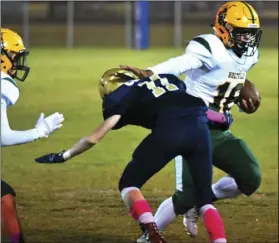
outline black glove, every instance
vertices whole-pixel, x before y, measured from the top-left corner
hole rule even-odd
[[[66,161],[63,157],[63,153],[66,151],[63,151],[59,153],[50,153],[42,156],[35,159],[36,162],[41,163],[64,163]]]

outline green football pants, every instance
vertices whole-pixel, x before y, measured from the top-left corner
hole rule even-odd
[[[236,137],[228,130],[227,131],[215,130],[211,130],[212,145],[213,151],[213,165],[225,172],[234,178],[240,191],[246,195],[249,196],[259,188],[261,181],[261,175],[258,161],[247,145],[243,140]],[[191,175],[186,161],[181,161],[180,163],[176,163],[176,191],[173,196],[174,209],[177,214],[183,214],[195,205],[195,192],[193,179]]]

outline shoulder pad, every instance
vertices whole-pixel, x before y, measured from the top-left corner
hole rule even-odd
[[[1,72],[1,96],[4,96],[6,100],[10,101],[9,102],[9,105],[14,105],[17,101],[19,97],[19,88],[18,88],[15,80],[13,79],[8,75],[2,75],[3,73]]]
[[[193,38],[190,43],[196,43],[196,47],[198,42],[199,46],[199,49],[196,51],[200,52],[200,54],[208,56],[208,55],[213,56],[217,53],[223,50],[226,50],[225,46],[223,44],[219,38],[216,35],[212,34],[203,34],[205,35],[200,35]]]
[[[192,39],[186,48],[185,53],[188,54],[188,53],[193,55],[193,54],[200,60],[208,67],[213,68],[216,64],[214,56],[216,54],[216,50],[215,43],[219,41],[220,43],[220,40],[215,35],[211,34],[208,34],[204,35],[199,35]]]
[[[190,51],[190,52],[194,53],[208,57],[211,56],[213,51],[212,46],[212,42],[215,42],[216,40],[216,36],[211,34],[208,34],[204,35],[200,35],[193,38],[190,42],[186,48],[186,52]]]

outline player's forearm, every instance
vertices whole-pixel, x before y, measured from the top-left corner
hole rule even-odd
[[[83,137],[70,149],[63,153],[63,157],[66,161],[67,160],[82,153],[83,153],[92,147],[97,143],[95,142],[93,142],[88,139],[88,137]]]
[[[36,129],[32,129],[23,131],[20,131],[8,130],[1,126],[1,145],[4,146],[9,146],[13,145],[22,144],[26,143],[31,142],[39,138],[39,134]]]
[[[88,136],[84,137],[77,142],[72,148],[63,153],[63,157],[66,161],[67,160],[77,155],[81,154],[91,148],[95,145],[102,140],[102,139],[117,123],[120,120],[121,116],[119,115],[115,115],[105,120],[103,124],[97,128]]]
[[[34,141],[40,137],[38,132],[35,128],[33,129],[21,131],[12,130],[10,127],[7,115],[7,105],[1,96],[1,146],[8,146],[13,145],[22,144]]]
[[[162,73],[168,74],[172,74],[178,77],[182,74],[190,70],[195,69],[196,69],[202,66],[202,62],[197,58],[196,57],[189,54],[185,54],[183,55],[169,59],[166,61],[151,67],[146,68],[154,73],[159,74],[164,74]]]

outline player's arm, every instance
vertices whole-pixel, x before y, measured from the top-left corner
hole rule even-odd
[[[184,54],[167,60],[163,62],[148,68],[144,70],[130,66],[124,65],[120,65],[121,69],[129,70],[133,72],[141,78],[149,77],[155,73],[158,74],[172,74],[178,77],[182,74],[188,71],[200,68],[203,66],[209,69],[213,68],[214,64],[210,47],[206,40],[202,39],[201,37],[197,37],[192,40],[187,47]]]
[[[49,134],[63,126],[61,124],[64,120],[63,114],[55,113],[45,118],[43,112],[40,116],[34,128],[32,129],[22,131],[12,130],[10,127],[7,112],[7,104],[2,96],[1,99],[1,146],[8,146],[27,143],[35,140],[41,138],[48,137]]]
[[[123,65],[119,66],[123,69],[129,70],[133,72],[138,76],[141,78],[149,77],[154,74],[172,74],[178,77],[182,74],[190,70],[200,68],[203,64],[201,60],[196,56],[189,54],[183,54],[183,55],[172,58],[169,59],[163,62],[148,68],[145,70],[139,69],[131,66]]]
[[[104,122],[91,133],[88,135],[82,138],[71,148],[66,151],[67,152],[63,151],[59,153],[51,153],[47,154],[35,159],[36,162],[43,163],[61,163],[88,150],[98,143],[110,130],[115,128],[117,123],[119,122],[121,118],[129,108],[129,107],[138,101],[139,97],[141,97],[141,90],[138,86],[128,85],[123,85],[118,88],[105,97],[103,101],[103,112]],[[111,76],[110,76],[107,77],[108,81]]]
[[[96,128],[93,132],[86,136],[81,138],[77,143],[73,145],[73,147],[64,152],[47,154],[35,159],[36,162],[43,163],[61,163],[80,154],[81,154],[88,150],[101,141],[104,136],[117,124],[121,117],[121,115],[113,115],[105,120],[101,125]]]
[[[19,90],[14,80],[8,77],[4,77],[6,78],[1,78],[1,146],[5,146],[21,144],[31,142],[39,138],[47,137],[51,133],[55,130],[61,127],[64,120],[63,114],[55,113],[45,118],[43,112],[40,116],[34,128],[29,130],[21,131],[17,131],[10,128],[7,112],[7,108],[14,105],[17,101],[19,97]]]
[[[9,123],[7,115],[7,108],[5,104],[1,103],[1,145],[4,146],[26,143],[33,141],[39,138],[39,134],[37,130],[34,128],[29,130],[21,131],[15,131],[11,129]]]

